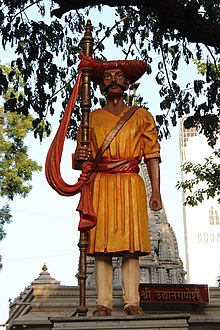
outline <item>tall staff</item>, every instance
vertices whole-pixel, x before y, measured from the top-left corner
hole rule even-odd
[[[85,178],[86,174],[88,177],[89,166],[84,165],[83,171],[84,179],[80,178],[75,184],[68,184],[63,180],[61,172],[61,162],[65,138],[75,105],[81,82],[82,82],[82,99],[81,103],[82,113],[82,148],[88,148],[89,144],[89,113],[91,104],[90,95],[90,78],[92,69],[85,66],[79,72],[74,87],[58,129],[49,149],[47,154],[45,166],[45,174],[48,182],[53,189],[62,196],[73,196],[79,193],[81,193],[80,201],[77,209],[79,210],[80,214],[79,230],[81,232],[79,244],[80,252],[80,269],[79,273],[80,295],[80,305],[77,311],[78,315],[85,316],[88,310],[85,306],[85,293],[86,271],[86,252],[88,245],[87,231],[94,227],[96,219],[92,205],[85,204],[83,201],[88,199],[89,190]],[[88,20],[84,37],[82,40],[82,46],[84,55],[90,55],[92,51],[93,41],[91,34],[91,21]]]
[[[82,132],[82,139],[81,143],[82,147],[87,148],[89,147],[89,114],[91,106],[90,87],[90,81],[92,69],[88,67],[86,67],[81,70],[83,71],[82,76],[82,89],[81,100],[82,122],[81,126]],[[79,242],[78,244],[80,252],[80,261],[79,272],[78,279],[79,277],[80,297],[80,301],[79,306],[77,309],[78,316],[87,316],[88,309],[86,306],[86,280],[87,276],[86,267],[86,253],[88,246],[88,236],[86,232],[81,232]],[[85,56],[91,56],[93,47],[93,40],[91,30],[92,28],[90,19],[88,20],[86,25],[84,37],[81,39],[82,50]]]

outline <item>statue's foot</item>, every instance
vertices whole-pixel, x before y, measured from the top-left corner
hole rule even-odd
[[[140,306],[130,305],[129,306],[125,308],[125,313],[126,311],[127,315],[131,315],[142,316],[144,315],[143,309]]]
[[[107,306],[99,305],[95,311],[93,311],[93,316],[111,316],[111,314],[112,310],[108,307]]]

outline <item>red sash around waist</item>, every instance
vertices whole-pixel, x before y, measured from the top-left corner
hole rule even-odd
[[[139,171],[138,161],[136,158],[128,159],[111,159],[103,158],[96,167],[95,172],[102,172],[108,174],[127,173],[138,173]]]

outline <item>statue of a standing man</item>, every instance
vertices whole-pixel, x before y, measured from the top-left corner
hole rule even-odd
[[[95,170],[92,181],[92,201],[97,219],[97,224],[89,233],[89,242],[88,255],[95,256],[95,264],[97,295],[97,308],[92,314],[96,316],[102,316],[111,315],[112,309],[113,275],[112,256],[122,256],[122,284],[124,308],[128,315],[143,315],[143,311],[139,305],[139,256],[146,255],[151,252],[148,224],[147,206],[145,185],[138,173],[139,165],[143,157],[146,163],[152,187],[152,193],[149,203],[151,209],[158,212],[162,207],[160,192],[160,174],[159,170],[160,154],[160,147],[157,136],[155,122],[149,111],[138,107],[117,133],[104,152]],[[125,104],[123,96],[125,90],[142,76],[146,70],[147,64],[143,61],[106,61],[97,63],[92,75],[92,80],[98,84],[107,97],[107,102],[104,107],[90,113],[90,150],[80,146],[81,136],[81,130],[79,130],[77,138],[78,143],[75,153],[75,168],[79,170],[81,161],[86,159],[93,161],[104,140],[113,126],[132,108]]]

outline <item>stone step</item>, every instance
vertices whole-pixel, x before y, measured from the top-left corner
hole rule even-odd
[[[188,321],[190,315],[185,313],[176,313],[174,314],[152,314],[141,316],[124,316],[96,317],[82,317],[60,318],[49,318],[52,323],[52,330],[90,330],[94,329],[117,330],[127,329],[134,330],[142,329],[151,330],[189,330]]]

